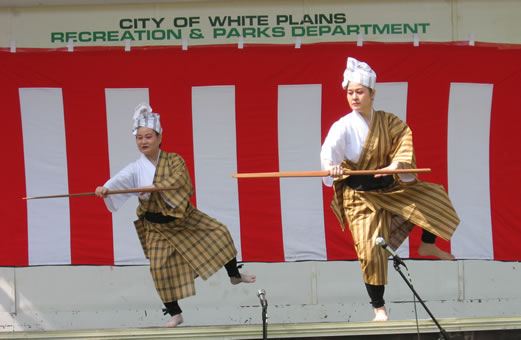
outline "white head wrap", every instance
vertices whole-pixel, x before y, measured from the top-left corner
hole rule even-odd
[[[160,122],[160,118],[159,114],[152,112],[152,108],[146,103],[141,103],[135,108],[135,112],[133,117],[134,121],[133,130],[132,132],[135,136],[139,127],[145,127],[150,128],[160,134],[162,133],[162,130]]]
[[[376,79],[376,74],[367,63],[359,61],[352,57],[348,57],[347,62],[347,66],[344,72],[344,79],[342,83],[342,88],[346,89],[349,81],[351,81],[373,89],[375,89]]]

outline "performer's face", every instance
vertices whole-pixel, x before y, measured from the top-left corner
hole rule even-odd
[[[139,127],[136,137],[136,141],[139,151],[146,155],[154,154],[159,151],[159,146],[161,143],[162,135],[158,135],[153,129],[144,127]]]
[[[360,113],[364,113],[368,114],[371,112],[374,95],[375,91],[373,89],[372,91],[367,87],[357,83],[349,82],[347,89],[347,100],[352,110],[356,110]]]

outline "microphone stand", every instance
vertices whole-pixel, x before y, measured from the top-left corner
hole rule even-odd
[[[267,321],[268,317],[267,314],[268,302],[265,296],[265,291],[263,290],[259,290],[258,295],[262,308],[262,313],[263,333],[263,339],[266,340],[267,338]]]
[[[400,268],[400,258],[397,256],[393,256],[393,265],[395,269],[400,275],[402,277],[413,293],[422,305],[429,315],[438,328],[440,332],[440,336],[439,340],[449,340],[449,336],[445,330],[443,329],[434,316],[430,311],[416,291],[413,286],[406,277],[403,273]]]
[[[262,313],[263,331],[263,339],[266,340],[267,338],[267,307],[268,305],[266,300],[262,307]]]

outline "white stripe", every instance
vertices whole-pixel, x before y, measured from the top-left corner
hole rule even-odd
[[[126,89],[105,89],[106,103],[106,108],[110,171],[110,176],[114,176],[118,172],[127,165],[137,159],[140,155],[136,146],[135,137],[132,133],[134,108],[141,102],[149,102],[148,89],[124,88]],[[144,264],[148,263],[143,253],[142,247],[139,241],[133,222],[136,218],[136,208],[138,204],[137,198],[131,198],[122,207],[122,208],[112,215],[113,229],[114,263],[119,265],[130,264]]]
[[[407,109],[408,83],[404,82],[396,82],[394,83],[377,83],[376,86],[375,100],[374,104],[375,110],[382,110],[393,113],[403,121],[407,121]],[[397,250],[396,253],[400,256],[404,258],[410,257],[409,238],[406,238],[402,244]]]
[[[278,89],[278,125],[279,167],[280,171],[320,170],[321,126],[321,85],[314,84],[312,85],[281,85]],[[325,240],[323,202],[321,178],[281,178],[280,183],[281,207],[285,261],[306,260],[327,260]]]
[[[449,195],[462,222],[451,239],[452,252],[458,258],[483,259],[493,259],[493,248],[490,203],[489,168],[489,151],[490,121],[493,84],[475,84],[453,83],[450,90],[448,121],[448,185]]]
[[[381,110],[392,113],[399,117],[401,120],[406,121],[407,115],[407,99],[408,83],[404,82],[393,82],[391,83],[377,83],[375,89],[375,99],[373,107],[377,110]]]
[[[22,121],[25,169],[27,196],[34,196],[60,194],[69,192],[68,187],[67,161],[62,90],[57,88],[21,88],[19,92]],[[27,200],[29,265],[60,264],[70,264],[71,260],[70,249],[70,224],[69,201],[66,197],[46,200]]]
[[[235,111],[235,86],[206,86],[206,87],[192,87],[192,116],[196,196],[198,209],[215,218],[227,226],[231,234],[238,252],[237,260],[241,261],[240,225],[237,180],[232,178],[230,174],[237,173]]]

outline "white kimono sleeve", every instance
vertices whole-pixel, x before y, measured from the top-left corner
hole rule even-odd
[[[356,163],[358,162],[369,130],[369,127],[358,111],[354,111],[335,122],[330,129],[321,149],[321,161],[323,171],[328,164],[331,161],[333,165],[340,165],[346,159]],[[323,181],[326,186],[332,186],[334,179],[331,176],[323,177]]]
[[[133,162],[125,167],[114,176],[103,185],[110,190],[126,190],[138,187],[137,174],[136,164]],[[118,210],[130,197],[135,196],[139,196],[140,193],[129,193],[125,194],[121,194],[109,195],[104,198],[105,203],[109,211],[114,212]]]
[[[320,154],[322,171],[326,169],[330,161],[333,165],[337,165],[341,164],[344,159],[344,149],[345,143],[343,142],[346,138],[343,135],[343,129],[341,125],[337,122],[332,125],[329,131],[327,136],[322,146]],[[322,177],[323,183],[327,186],[332,186],[334,179],[330,176]]]

